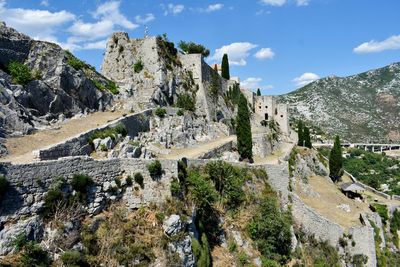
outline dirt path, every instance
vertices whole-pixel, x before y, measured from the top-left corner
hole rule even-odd
[[[222,145],[231,141],[237,140],[236,139],[236,135],[231,135],[233,136],[229,136],[218,138],[213,141],[198,143],[198,145],[191,147],[179,149],[171,149],[171,152],[168,154],[163,154],[157,155],[158,158],[165,159],[180,159],[184,157],[189,158],[197,158],[205,153]]]
[[[92,113],[84,117],[70,119],[54,125],[49,129],[39,131],[31,135],[26,135],[21,137],[9,138],[6,141],[6,146],[10,154],[0,160],[3,161],[10,161],[19,163],[35,161],[32,151],[55,144],[86,131],[97,127],[119,118],[126,112],[121,110],[119,111],[111,112],[109,111]]]

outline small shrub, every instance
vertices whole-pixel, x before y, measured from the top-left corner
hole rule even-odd
[[[159,117],[162,118],[164,118],[167,112],[166,109],[162,108],[158,108],[156,109],[154,114]]]
[[[101,144],[100,146],[100,150],[103,151],[107,151],[108,149],[106,145],[105,144]]]
[[[75,57],[71,52],[67,51],[66,52],[67,60],[67,64],[74,68],[76,70],[80,70],[86,67],[87,64],[84,62]]]
[[[178,179],[177,178],[173,178],[171,182],[170,188],[171,194],[172,196],[176,197],[180,197],[182,194],[182,192],[180,184]]]
[[[50,266],[51,264],[51,260],[47,252],[42,249],[39,245],[33,242],[30,242],[25,245],[23,253],[21,254],[20,261],[20,266],[24,267],[39,266]]]
[[[79,251],[67,251],[63,253],[60,258],[64,265],[65,266],[70,267],[85,266],[89,266],[84,257]]]
[[[46,194],[44,200],[44,205],[42,211],[42,215],[46,218],[50,218],[54,213],[58,203],[64,200],[64,197],[62,192],[60,188],[51,188]]]
[[[6,178],[4,176],[0,175],[0,199],[4,196],[7,191],[8,187],[8,182]]]
[[[348,245],[347,241],[342,237],[340,237],[339,240],[339,245],[344,248]]]
[[[177,112],[178,117],[179,116],[183,116],[184,115],[184,111],[181,109],[180,108]]]
[[[246,253],[242,252],[240,252],[237,257],[238,262],[239,266],[243,266],[249,263],[249,257]]]
[[[178,107],[186,110],[193,111],[195,110],[195,101],[192,96],[188,93],[183,93],[185,94],[180,94],[178,97],[177,104],[176,102],[177,106]]]
[[[142,189],[144,186],[144,178],[142,174],[138,172],[139,173],[135,173],[134,178],[135,183],[139,184]]]
[[[143,67],[143,62],[140,60],[138,60],[134,65],[134,72],[136,73],[140,73],[143,69],[144,65]]]
[[[132,186],[133,184],[133,180],[131,176],[129,176],[126,178],[126,182],[127,186]]]
[[[12,77],[13,82],[19,84],[24,85],[33,80],[32,75],[28,67],[25,65],[21,63],[16,61],[13,61],[9,63],[8,67],[8,71]]]
[[[157,220],[159,223],[163,223],[163,222],[165,218],[165,214],[162,212],[157,212],[155,215]]]
[[[108,128],[101,130],[96,130],[88,139],[88,143],[92,145],[93,145],[93,140],[98,139],[96,138],[103,139],[109,137],[113,140],[115,140],[118,134],[120,134],[125,137],[127,134],[128,133],[124,125],[122,124],[118,124],[116,127],[112,128]]]
[[[14,238],[10,243],[9,245],[13,246],[16,250],[18,252],[22,250],[23,248],[27,243],[28,241],[25,232],[21,232],[16,236]]]
[[[234,240],[230,239],[229,241],[228,239],[228,248],[229,252],[232,252],[230,253],[237,251],[237,246]]]
[[[93,184],[93,180],[87,175],[83,174],[75,174],[71,183],[72,188],[76,191],[85,194],[83,193],[87,193],[87,187]]]
[[[150,163],[147,167],[147,168],[149,172],[151,177],[158,177],[162,175],[162,166],[159,160],[155,160],[154,162]]]
[[[351,244],[353,248],[354,247],[355,247],[356,244],[357,243],[353,240]]]
[[[116,183],[117,187],[121,187],[121,180],[119,178],[115,178],[114,181]]]

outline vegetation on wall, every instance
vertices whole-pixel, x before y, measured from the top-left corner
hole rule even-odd
[[[95,131],[94,132],[88,139],[88,143],[92,145],[93,145],[93,140],[98,139],[104,139],[108,137],[109,137],[113,140],[115,140],[119,134],[125,137],[128,133],[124,125],[122,124],[118,124],[117,126]]]
[[[76,70],[87,69],[95,70],[94,69],[94,67],[89,65],[86,63],[82,61],[73,55],[70,51],[66,50],[65,52],[66,54],[67,62],[65,62]]]
[[[209,49],[208,49],[204,46],[200,44],[197,44],[193,42],[189,42],[181,41],[178,44],[178,46],[184,53],[189,54],[202,54],[203,57],[208,57],[210,53]]]
[[[179,60],[177,56],[178,51],[175,47],[174,43],[168,40],[167,36],[168,35],[165,34],[157,36],[156,40],[158,47],[159,45],[159,49],[158,51],[161,58],[165,59],[166,63],[166,66],[168,70],[172,70],[174,65],[175,66],[181,66],[181,62]]]
[[[144,66],[142,60],[138,60],[134,65],[134,71],[135,73],[139,73],[143,70]]]
[[[183,94],[179,94],[178,97],[177,101],[176,106],[185,110],[191,111],[195,111],[195,100],[191,94],[187,93],[181,93]]]
[[[108,91],[112,93],[113,94],[118,94],[119,92],[119,90],[115,82],[114,82],[110,80],[105,83],[102,81],[95,80],[91,80],[96,87],[98,89],[101,91]]]

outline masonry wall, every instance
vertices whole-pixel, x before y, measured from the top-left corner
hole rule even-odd
[[[123,124],[131,137],[137,136],[139,132],[149,131],[150,127],[149,119],[152,114],[152,109],[125,116],[117,120],[111,122],[103,126],[85,132],[50,147],[32,152],[41,160],[51,160],[69,156],[78,156],[89,155],[92,151],[92,147],[88,144],[88,140],[95,131],[102,130],[109,128],[113,128],[119,124]]]
[[[74,174],[80,173],[89,175],[96,184],[90,190],[92,202],[88,207],[94,209],[108,201],[111,195],[105,188],[117,178],[122,178],[140,171],[144,177],[144,188],[132,189],[127,188],[124,196],[127,206],[131,208],[136,208],[146,203],[153,202],[157,203],[163,201],[166,197],[170,196],[170,185],[172,177],[177,177],[177,162],[172,160],[160,160],[164,172],[162,176],[156,179],[151,178],[146,166],[153,160],[130,159],[94,160],[88,157],[73,157],[58,160],[41,162],[26,164],[20,164],[0,163],[0,173],[6,177],[10,185],[8,190],[2,201],[0,209],[0,221],[12,218],[18,218],[24,215],[35,215],[42,206],[45,194],[58,177],[64,177],[70,182]],[[98,203],[97,207],[94,202]]]

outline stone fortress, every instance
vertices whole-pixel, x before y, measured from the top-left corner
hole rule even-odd
[[[172,179],[178,175],[178,160],[184,157],[189,164],[204,164],[210,161],[224,158],[224,153],[229,153],[228,161],[243,167],[248,167],[247,163],[241,163],[231,154],[235,147],[229,121],[235,117],[235,110],[229,107],[225,95],[229,88],[239,82],[238,78],[226,80],[218,76],[219,91],[216,96],[211,94],[213,68],[205,62],[200,54],[177,54],[177,58],[171,58],[156,36],[142,39],[130,39],[127,33],[114,33],[108,41],[101,74],[117,83],[120,89],[120,95],[115,97],[115,105],[131,112],[116,120],[79,134],[59,143],[34,151],[36,157],[35,161],[26,163],[0,162],[0,173],[6,177],[10,184],[12,190],[6,194],[3,200],[5,204],[0,209],[0,221],[3,228],[0,232],[0,254],[4,255],[12,251],[8,244],[13,235],[19,231],[31,231],[32,221],[37,219],[37,214],[44,202],[45,193],[59,176],[63,176],[70,181],[74,173],[86,173],[92,177],[96,185],[90,193],[90,203],[85,207],[92,216],[99,213],[114,201],[121,200],[129,209],[135,209],[152,202],[160,202],[171,195],[170,187]],[[350,232],[356,242],[349,252],[351,254],[365,253],[368,257],[368,266],[376,266],[376,260],[372,227],[366,222],[361,226],[346,229],[319,214],[303,202],[296,194],[289,189],[293,179],[289,173],[287,160],[290,149],[277,156],[276,162],[270,163],[261,160],[257,166],[265,169],[269,176],[268,181],[281,197],[284,207],[292,206],[294,220],[308,232],[336,247],[346,231]],[[290,139],[291,130],[288,123],[289,117],[287,105],[277,103],[273,96],[257,96],[254,92],[242,89],[252,111],[252,124],[256,130],[253,137],[253,149],[255,156],[265,159],[279,148],[284,139]],[[124,192],[115,184],[115,178],[119,177],[124,182],[127,176],[134,172],[143,172],[145,187],[140,191],[128,190]],[[128,135],[124,138],[120,136],[114,140],[93,140],[94,149],[87,141],[95,132],[114,128],[121,123],[126,129]],[[171,107],[182,93],[192,95],[196,108],[193,114],[177,115],[179,109]],[[156,181],[151,177],[147,167],[155,158],[159,158],[164,171],[160,180]],[[261,125],[262,121],[275,121],[279,127],[278,139],[274,139],[269,128]],[[216,140],[222,141],[204,151],[197,151],[190,148],[199,144],[206,145]],[[160,106],[167,107],[167,113],[163,119],[154,116],[154,110]],[[183,151],[171,153],[178,144],[194,153]],[[304,166],[298,170],[300,178],[304,170]],[[143,66],[141,70],[133,68],[138,64]],[[299,157],[298,162],[304,163]],[[291,148],[294,144],[288,142]]]

